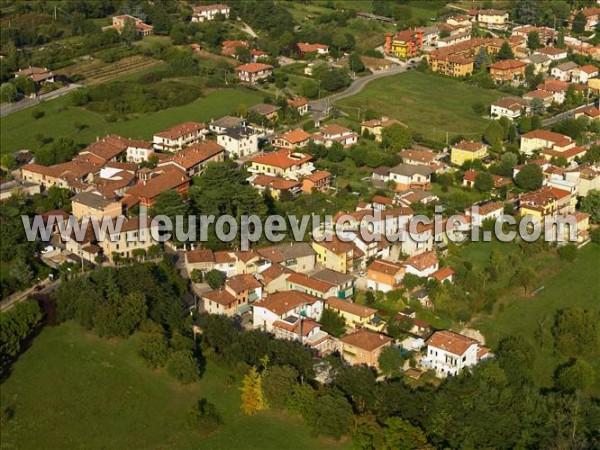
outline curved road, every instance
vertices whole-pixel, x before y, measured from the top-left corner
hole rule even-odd
[[[392,66],[390,69],[355,79],[349,87],[345,90],[314,101],[309,102],[310,109],[313,111],[324,112],[336,101],[348,97],[352,96],[360,92],[366,84],[375,79],[386,77],[404,72],[411,66],[406,65],[399,66]],[[415,58],[416,62],[420,61],[420,58]],[[415,64],[411,67],[414,67],[418,64]]]

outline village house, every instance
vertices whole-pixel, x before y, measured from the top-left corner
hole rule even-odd
[[[312,138],[315,143],[323,145],[328,148],[332,146],[336,141],[346,148],[357,143],[358,139],[358,135],[349,128],[335,124],[328,124],[321,128],[320,132],[313,134]]]
[[[585,31],[593,31],[599,23],[600,8],[596,7],[589,7],[587,8],[583,8],[581,11],[586,18]],[[579,11],[575,11],[572,15],[570,19],[571,26],[573,20]]]
[[[322,269],[310,276],[315,280],[321,281],[329,284],[335,286],[335,296],[340,299],[350,299],[354,294],[354,287],[355,277],[351,275],[342,273],[329,269]]]
[[[539,39],[541,43],[545,46],[553,44],[554,40],[558,37],[558,32],[552,28],[546,27],[540,27],[528,24],[514,27],[511,32],[511,36],[519,36],[523,38],[527,39],[530,33],[534,32],[538,34]]]
[[[426,354],[421,361],[421,365],[426,368],[431,368],[435,370],[436,376],[444,378],[450,375],[455,376],[465,369],[474,366],[482,359],[491,356],[488,349],[480,345],[478,341],[463,335],[446,330],[441,330],[433,333],[427,341],[427,347]]]
[[[107,199],[100,195],[90,192],[82,192],[71,198],[72,213],[79,221],[85,217],[94,218],[100,221],[103,217],[114,218],[122,214],[122,206],[120,202]]]
[[[545,47],[534,50],[534,54],[541,54],[546,56],[552,61],[559,61],[567,58],[567,50],[562,48],[554,47]]]
[[[409,29],[394,33],[393,35],[389,33],[385,35],[385,43],[384,45],[385,53],[391,56],[399,58],[410,58],[417,56],[423,44],[423,31],[419,29]]]
[[[323,356],[335,350],[335,340],[326,332],[322,329],[320,324],[314,320],[306,319],[301,315],[290,315],[281,320],[276,321],[273,325],[272,332],[277,339],[281,339],[298,341],[307,346],[315,350],[318,356]]]
[[[494,63],[489,66],[491,78],[497,82],[510,82],[523,80],[525,76],[525,67],[527,66],[527,62],[511,59],[504,60]]]
[[[309,103],[307,99],[303,97],[298,97],[296,98],[287,100],[288,107],[295,109],[298,113],[299,115],[303,116],[309,113]]]
[[[564,81],[571,81],[573,74],[579,72],[579,66],[576,62],[569,61],[559,64],[551,69],[551,76],[559,80]]]
[[[432,203],[439,200],[439,197],[436,196],[429,191],[418,190],[414,189],[411,189],[406,191],[396,193],[394,200],[394,202],[402,206],[406,207],[410,207],[414,203],[421,203],[425,205]]]
[[[220,15],[224,17],[225,19],[229,19],[230,13],[230,7],[226,5],[222,4],[211,4],[209,5],[201,5],[193,7],[193,10],[191,20],[193,22],[198,22],[211,21],[216,19]]]
[[[535,151],[545,149],[550,149],[559,152],[564,152],[574,147],[577,143],[569,137],[555,132],[539,129],[527,133],[521,136],[520,147],[520,152],[530,155]]]
[[[262,284],[251,275],[247,274],[239,274],[227,279],[223,287],[215,290],[204,293],[201,298],[204,311],[210,314],[218,314],[230,316],[239,315],[249,311],[252,307],[248,306],[262,297]]]
[[[314,279],[304,274],[294,273],[287,277],[287,290],[297,290],[316,297],[322,299],[328,298],[337,294],[337,287],[330,283]]]
[[[190,177],[196,176],[201,174],[208,163],[213,162],[220,162],[224,161],[225,155],[225,149],[220,145],[214,141],[206,141],[201,143],[190,146],[180,151],[157,164],[158,168],[169,166],[173,166],[185,172]]]
[[[192,272],[196,270],[201,273],[205,273],[215,268],[215,259],[214,252],[211,250],[198,248],[196,249],[184,252],[184,265],[188,276],[192,276]]]
[[[145,23],[140,19],[130,15],[125,14],[125,15],[114,16],[112,19],[112,25],[102,28],[102,32],[108,29],[114,29],[120,34],[128,22],[132,22],[138,34],[143,37],[148,36],[153,34],[153,26]]]
[[[471,222],[472,226],[481,227],[485,221],[495,221],[504,213],[504,206],[501,202],[488,201],[481,204],[475,204],[465,210],[465,215],[471,218]]]
[[[280,264],[272,264],[266,269],[256,275],[263,286],[263,291],[268,294],[287,290],[287,277],[294,273],[293,271],[284,267]]]
[[[367,287],[376,291],[388,292],[399,287],[405,272],[405,267],[400,264],[378,259],[370,263],[367,268]]]
[[[152,142],[136,140],[126,140],[127,144],[126,155],[126,161],[133,163],[138,164],[149,161],[149,159],[154,153],[153,143]]]
[[[352,330],[361,329],[366,329],[377,332],[382,331],[385,327],[385,322],[376,316],[377,310],[373,308],[368,307],[333,297],[326,299],[325,308],[334,311],[344,319],[346,327]]]
[[[235,159],[239,158],[243,158],[258,152],[258,134],[253,128],[247,127],[235,127],[228,129],[221,134],[217,134],[217,143],[225,148],[225,156]]]
[[[238,57],[237,53],[238,49],[243,48],[249,48],[250,44],[246,41],[242,40],[224,40],[221,44],[221,55],[236,58]]]
[[[581,66],[577,71],[572,74],[571,81],[577,83],[587,84],[589,80],[598,77],[599,69],[595,66],[590,64],[586,64],[588,65]]]
[[[449,267],[441,267],[436,271],[432,273],[429,277],[430,281],[432,279],[437,281],[440,283],[444,283],[446,282],[453,283],[454,270]]]
[[[309,175],[314,171],[314,167],[312,163],[312,155],[297,153],[290,149],[282,149],[282,150],[271,152],[256,156],[249,160],[250,164],[248,171],[253,174],[262,174],[281,177],[287,179],[297,181],[303,177]]]
[[[271,195],[275,199],[281,199],[282,195],[288,195],[290,199],[296,197],[301,191],[301,183],[296,181],[287,180],[282,178],[273,176],[258,174],[248,178],[249,183],[254,187],[258,189],[261,193],[268,189]]]
[[[406,269],[406,273],[410,273],[425,278],[429,276],[439,269],[439,265],[435,251],[432,250],[412,256],[404,261],[402,264]]]
[[[363,329],[344,336],[340,339],[342,356],[350,365],[367,365],[379,369],[379,357],[383,349],[391,344],[392,338],[382,334]]]
[[[374,210],[382,210],[393,207],[394,203],[392,199],[378,195],[377,195],[372,198],[371,203],[372,206]]]
[[[316,171],[302,179],[302,184],[301,189],[304,194],[309,194],[316,190],[320,192],[327,192],[331,184],[332,178],[332,174],[327,171],[322,170],[320,171]]]
[[[477,176],[482,172],[475,170],[466,170],[463,176],[462,186],[470,189],[474,189]],[[512,183],[510,179],[493,174],[489,174],[492,178],[493,182],[493,189],[497,191],[504,187],[508,186]]]
[[[300,273],[309,273],[314,271],[316,262],[316,252],[309,243],[297,242],[292,242],[269,247],[255,249],[260,256],[273,264],[278,264],[287,269]]]
[[[256,114],[268,120],[277,120],[279,112],[282,108],[280,106],[263,103],[259,103],[248,108],[248,112]]]
[[[553,101],[559,104],[564,103],[566,94],[570,86],[568,82],[550,78],[549,78],[539,85],[538,85],[537,89],[552,93],[553,97]]]
[[[550,106],[554,100],[554,95],[550,92],[540,89],[535,90],[526,93],[522,96],[523,100],[530,102],[536,99],[540,99],[546,108]]]
[[[291,290],[271,294],[253,304],[253,328],[269,332],[272,332],[276,322],[284,320],[291,316],[297,319],[301,317],[314,320],[318,322],[320,320],[324,306],[324,301],[314,296],[299,291]]]
[[[29,78],[37,84],[52,83],[55,81],[55,75],[50,71],[46,68],[29,66],[28,68],[22,69],[14,73],[14,78],[24,77]]]
[[[571,213],[575,210],[575,206],[577,201],[576,197],[568,191],[548,186],[545,186],[537,190],[523,194],[518,199],[520,217],[531,216],[538,222],[542,223],[548,218],[553,218],[558,215]]]
[[[276,135],[273,144],[274,146],[287,149],[295,149],[305,147],[310,141],[311,135],[303,130],[298,129],[288,131],[280,135]]]
[[[185,194],[190,186],[191,180],[184,171],[175,166],[167,166],[158,168],[143,177],[132,187],[127,191],[126,195],[121,201],[127,209],[135,205],[139,204],[146,207],[151,207],[154,203],[157,197],[163,192],[171,189],[175,190],[181,195]]]
[[[408,164],[415,165],[432,166],[436,161],[438,155],[434,152],[429,150],[404,150],[399,153],[399,155],[402,159],[403,163]]]
[[[465,162],[477,160],[481,160],[488,155],[488,146],[481,142],[468,141],[464,140],[451,146],[451,162],[458,166],[462,166]]]
[[[509,20],[509,16],[508,12],[502,10],[492,9],[484,9],[477,11],[476,20],[481,27],[496,30],[504,30],[508,28]]]
[[[326,268],[343,273],[353,272],[355,269],[355,264],[357,259],[364,255],[353,243],[340,240],[337,236],[333,235],[330,240],[324,239],[320,242],[313,240],[311,244],[316,254],[317,262]]]
[[[100,162],[92,162],[86,159],[75,159],[68,162],[52,166],[43,166],[38,164],[32,163],[25,165],[20,168],[21,176],[21,180],[27,182],[39,185],[44,189],[48,189],[51,187],[56,187],[68,189],[74,192],[79,192],[89,188],[89,184],[100,171],[102,166]]]
[[[566,170],[564,174],[565,180],[573,182],[576,184],[576,195],[583,197],[587,196],[590,190],[600,190],[600,164],[586,163],[588,164],[582,164],[574,168]]]
[[[399,191],[403,191],[407,189],[419,189],[428,190],[431,186],[431,175],[433,171],[430,167],[419,165],[415,165],[402,163],[390,169],[389,179],[395,183],[395,189]]]
[[[246,127],[246,122],[244,118],[232,116],[224,116],[215,120],[213,119],[209,124],[209,130],[216,134],[221,134],[229,129],[239,127]]]
[[[122,258],[131,258],[140,253],[147,254],[151,246],[158,245],[158,242],[154,240],[154,236],[158,236],[158,224],[153,225],[150,217],[143,218],[139,217],[125,218],[118,232],[98,236],[98,240],[97,244],[102,250],[105,256],[114,259],[116,254]]]
[[[529,101],[516,97],[506,97],[492,103],[490,109],[490,116],[494,119],[499,119],[502,117],[506,117],[512,120],[519,118],[523,113],[527,114],[530,110]]]
[[[324,44],[320,44],[298,43],[297,46],[299,54],[302,56],[309,54],[326,55],[329,53],[329,46]]]
[[[471,39],[471,30],[466,31],[461,33],[455,33],[437,40],[437,47],[440,48],[451,46],[459,43],[467,41]]]
[[[533,65],[535,75],[541,73],[543,74],[547,72],[551,65],[552,61],[547,55],[538,53],[534,53],[526,57],[524,60],[526,62]]]
[[[238,74],[238,78],[243,82],[254,84],[259,82],[268,78],[272,75],[273,66],[266,64],[254,62],[242,65],[235,68]]]
[[[156,133],[153,137],[153,145],[156,150],[168,151],[171,152],[180,150],[185,147],[199,142],[205,139],[207,133],[206,124],[197,122],[186,122],[172,127],[162,132]]]
[[[397,120],[383,116],[379,119],[374,119],[365,121],[361,123],[361,136],[366,132],[375,137],[375,142],[381,142],[384,129],[396,124],[402,124]]]

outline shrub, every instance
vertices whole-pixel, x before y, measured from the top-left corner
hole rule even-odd
[[[190,412],[188,418],[188,424],[199,432],[204,435],[209,434],[217,430],[223,422],[221,417],[216,408],[216,406],[205,398],[201,398],[194,406]]]

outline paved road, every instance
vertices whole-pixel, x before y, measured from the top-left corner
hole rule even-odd
[[[405,65],[400,66],[394,66],[387,70],[373,73],[373,74],[355,79],[349,87],[345,90],[320,99],[320,100],[311,101],[309,105],[312,111],[323,112],[336,101],[348,97],[352,96],[360,92],[366,84],[375,79],[386,77],[400,73],[405,72],[409,66]],[[416,58],[417,62],[420,58]]]
[[[49,280],[45,280],[41,283],[45,283],[44,288],[38,291],[35,291],[35,286],[19,292],[15,293],[8,297],[0,301],[0,312],[4,312],[8,310],[17,303],[26,300],[30,295],[35,293],[38,294],[50,293],[51,292],[58,288],[58,287],[62,281],[59,277],[59,279],[51,282]]]
[[[82,85],[76,84],[69,84],[69,85],[51,92],[39,96],[35,98],[25,98],[18,102],[14,103],[5,104],[0,107],[0,117],[4,117],[10,114],[35,105],[43,101],[51,100],[62,96],[83,86]]]
[[[590,106],[595,104],[593,102],[586,105],[582,106],[576,108],[559,114],[553,117],[542,120],[542,126],[544,127],[552,125],[559,121],[574,117],[575,113],[578,109],[584,108],[586,106]]]

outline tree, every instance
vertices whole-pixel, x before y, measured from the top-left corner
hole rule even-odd
[[[544,178],[543,172],[539,166],[535,164],[527,164],[519,171],[515,178],[515,181],[518,187],[530,191],[534,190],[539,189],[542,185]]]
[[[13,83],[3,83],[0,87],[0,101],[5,102],[14,102],[17,98],[17,90]]]
[[[144,334],[139,341],[138,353],[142,358],[150,367],[155,368],[160,367],[165,365],[169,355],[169,349],[167,340],[159,325],[159,329],[149,333]]]
[[[25,287],[29,286],[33,279],[34,273],[31,267],[27,261],[22,257],[18,257],[12,264],[9,272],[11,277],[17,280],[21,287]]]
[[[266,404],[262,388],[262,378],[256,367],[254,365],[245,376],[242,383],[242,403],[241,407],[246,415],[254,415],[255,413],[265,409],[267,405]]]
[[[423,279],[420,277],[414,274],[410,273],[406,273],[402,279],[402,283],[405,287],[407,289],[407,293],[410,294],[415,288],[423,284]]]
[[[600,223],[600,190],[596,189],[591,189],[593,190],[588,191],[587,195],[582,199],[581,204],[581,210],[589,214],[592,221],[596,223]]]
[[[265,400],[269,407],[276,409],[284,409],[286,405],[288,397],[292,391],[293,387],[298,384],[298,371],[289,366],[273,366],[264,371],[262,375],[262,388]]]
[[[489,173],[485,172],[479,172],[475,178],[474,187],[480,192],[490,192],[494,186],[494,182],[492,177]]]
[[[575,307],[569,307],[556,312],[552,329],[552,334],[554,338],[555,348],[561,355],[569,357],[589,356],[595,354],[600,348],[600,321],[597,312]]]
[[[503,60],[514,59],[514,54],[508,42],[509,41],[504,41],[500,48],[498,54],[497,52],[496,58],[499,60]]]
[[[18,91],[25,96],[29,96],[37,91],[37,86],[35,82],[29,77],[20,76],[15,78],[13,82]]]
[[[474,67],[477,72],[483,72],[483,71],[487,72],[487,68],[490,63],[490,59],[487,53],[487,50],[485,46],[482,46],[478,51],[474,61]]]
[[[323,330],[336,337],[342,336],[345,332],[345,321],[343,317],[342,317],[332,309],[326,308],[323,312],[321,316],[320,322]]]
[[[193,429],[195,429],[203,435],[211,434],[221,426],[223,422],[221,417],[216,408],[216,406],[205,398],[200,398],[190,412],[188,418],[188,422]]]
[[[404,359],[400,351],[397,347],[393,346],[386,346],[382,351],[379,357],[379,367],[381,372],[385,375],[389,377],[393,377],[400,376],[403,372]]]
[[[365,303],[369,306],[371,306],[375,304],[375,297],[374,293],[370,290],[368,290],[365,295]]]
[[[213,269],[205,274],[204,279],[207,284],[213,289],[217,289],[223,285],[225,281],[225,275],[220,271],[216,269]]]
[[[385,424],[386,426],[383,431],[383,435],[384,445],[381,447],[386,450],[418,450],[426,447],[427,441],[424,433],[421,429],[410,424],[409,422],[398,417],[391,417],[385,420]]]
[[[537,16],[538,0],[522,0],[516,3],[515,19],[518,23],[525,24],[533,24],[537,23]]]
[[[557,41],[555,46],[558,48],[564,49],[566,47],[565,42],[565,33],[563,28],[561,27],[557,37]]]
[[[484,132],[484,138],[487,143],[493,146],[501,145],[501,143],[504,137],[504,130],[498,121],[493,120],[495,121],[491,121]]]
[[[519,381],[532,379],[531,368],[532,370],[535,360],[536,352],[532,345],[522,335],[509,335],[499,340],[496,354],[500,364],[507,375],[513,379]]]
[[[167,372],[183,384],[188,384],[198,380],[200,375],[198,363],[191,351],[183,350],[176,351],[171,354],[167,362]]]
[[[10,171],[16,167],[17,163],[17,162],[14,156],[10,153],[3,153],[0,158],[0,166],[4,169],[8,171]]]
[[[571,28],[573,32],[578,34],[582,34],[585,32],[585,28],[587,23],[587,19],[586,16],[583,11],[579,10],[575,15],[573,19],[572,26],[572,28]]]
[[[35,329],[42,319],[43,315],[38,303],[34,301],[25,301],[16,303],[13,307],[5,312],[0,313],[0,372],[4,372],[11,360],[19,354],[21,350],[21,344]]]
[[[157,196],[155,202],[150,210],[150,215],[154,217],[162,215],[169,217],[172,222],[173,226],[175,226],[176,216],[184,217],[188,211],[188,207],[179,193],[173,189],[165,190]]]
[[[533,115],[540,116],[545,114],[546,110],[546,108],[542,100],[538,98],[534,98],[531,103],[531,111]]]
[[[557,367],[554,376],[554,382],[556,387],[561,390],[566,392],[579,391],[583,391],[594,384],[595,378],[595,370],[587,361],[580,359],[575,359]]]
[[[558,249],[558,253],[561,259],[566,261],[568,262],[572,262],[576,259],[577,255],[577,246],[573,244],[565,244]]]
[[[360,55],[356,52],[354,52],[350,54],[349,60],[350,70],[351,70],[358,73],[363,72],[365,69],[364,63],[362,61]]]
[[[317,398],[309,414],[308,420],[309,424],[314,432],[319,435],[330,436],[338,439],[349,432],[352,421],[352,408],[346,399],[341,395],[331,392]]]
[[[410,130],[407,126],[400,124],[395,124],[384,129],[382,133],[382,146],[387,149],[395,151],[399,151],[409,147],[412,145],[412,135]]]
[[[528,33],[527,40],[527,47],[531,50],[535,50],[541,47],[542,47],[539,36],[539,33],[535,31],[531,31],[533,32]]]
[[[142,321],[146,318],[147,313],[146,296],[141,292],[133,292],[124,296],[119,303],[117,325],[119,335],[125,337],[133,333],[138,327]]]
[[[511,170],[510,174],[512,174],[512,168],[516,166],[518,163],[518,157],[515,153],[509,152],[505,152],[507,153],[502,154],[500,158],[500,163],[503,168],[506,168]]]
[[[303,96],[309,98],[316,98],[318,95],[318,84],[310,80],[306,80],[301,83],[300,87],[300,91]]]
[[[129,44],[138,39],[139,37],[139,33],[135,25],[134,20],[130,19],[126,19],[123,27],[120,34],[121,39]]]
[[[526,295],[531,287],[533,286],[536,281],[535,278],[535,273],[531,267],[527,266],[521,266],[516,268],[515,272],[513,276],[513,281],[519,286],[523,288]]]

